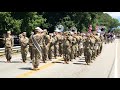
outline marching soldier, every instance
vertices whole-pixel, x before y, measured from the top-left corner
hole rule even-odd
[[[91,55],[90,44],[90,40],[89,36],[91,35],[87,34],[87,36],[84,42],[84,51],[85,61],[87,64],[88,66],[91,60]]]
[[[57,53],[58,47],[58,36],[57,38],[58,31],[55,31],[54,34],[54,57],[56,60],[57,57],[57,55],[58,51]]]
[[[27,36],[26,38],[26,32],[23,32],[22,35],[21,39],[20,37],[21,50],[22,59],[24,63],[26,63],[28,50],[28,45],[27,47],[29,40]]]
[[[12,48],[14,45],[14,40],[12,36],[11,35],[11,31],[7,31],[7,35],[4,39],[5,43],[5,53],[8,64],[9,63],[11,62],[12,55],[11,57],[12,52]]]
[[[31,36],[30,41],[33,45],[32,46],[32,53],[33,51],[32,56],[32,60],[33,70],[39,70],[38,65],[39,67],[40,60],[42,56],[41,55],[42,50],[41,52],[42,48],[41,50],[42,40],[42,36],[41,32],[42,32],[44,31],[40,28],[38,27],[36,28],[35,29],[35,34]]]
[[[100,34],[101,43],[100,48],[100,53],[101,53],[103,46],[104,38],[102,34]]]
[[[42,57],[44,64],[45,62],[48,58],[48,49],[50,41],[50,39],[49,35],[46,34],[48,34],[47,29],[44,29],[43,32],[43,40],[42,53]]]
[[[71,55],[71,59],[75,59],[76,57],[76,39],[74,35],[74,33],[72,33],[72,38],[71,43],[72,41],[71,52],[72,50]]]
[[[79,37],[78,48],[78,52],[79,56],[81,56],[83,52],[83,38],[81,34],[79,33],[78,32]]]
[[[78,45],[80,41],[80,37],[76,31],[75,33],[75,37],[76,41],[75,45],[76,49],[75,54],[76,57],[79,57],[79,50]]]
[[[90,35],[90,39],[91,43],[90,41],[91,48],[90,46],[91,52],[91,60],[96,60],[95,59],[95,46],[94,48],[95,44],[95,39],[91,33]],[[93,61],[91,61],[91,62],[92,62]]]
[[[22,34],[19,34],[19,42],[20,40],[23,36]]]
[[[99,50],[100,46],[99,45],[100,39],[97,33],[94,35],[95,41],[95,48],[96,58],[99,54]]]
[[[33,45],[31,40],[29,40],[29,47],[30,59],[32,60],[33,59],[32,54],[33,53],[32,50]],[[33,34],[34,36],[34,32],[31,32],[31,35],[30,37],[31,39]]]
[[[58,49],[60,58],[62,55],[62,49],[63,45],[61,44],[63,43],[62,40],[63,42],[62,32],[59,31],[57,34],[58,43],[57,41],[58,45]]]
[[[70,59],[71,55],[71,42],[69,37],[69,33],[67,32],[66,31],[63,41],[63,55],[65,63],[66,64],[68,64],[71,58]]]
[[[50,41],[48,47],[48,57],[51,62],[52,57],[52,52],[53,54],[52,49],[52,48],[54,44],[53,34],[50,34]]]
[[[106,45],[107,43],[107,41],[108,37],[107,39],[108,36],[106,32],[104,35],[104,41]]]
[[[100,37],[101,36],[97,34],[98,40],[98,47],[99,45],[98,50],[98,56],[100,54],[102,45],[102,41]]]

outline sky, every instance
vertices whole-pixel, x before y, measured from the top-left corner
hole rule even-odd
[[[114,18],[118,19],[120,23],[120,12],[105,12],[103,13],[107,13]]]

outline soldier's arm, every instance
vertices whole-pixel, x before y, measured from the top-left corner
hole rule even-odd
[[[83,49],[85,46],[85,40],[83,43]]]
[[[31,46],[32,42],[32,38],[31,35],[28,42],[29,46]]]
[[[72,43],[73,44],[77,43],[76,42],[75,38],[73,38]]]
[[[19,42],[21,45],[22,41],[22,37],[19,38]]]
[[[27,38],[26,42],[28,45],[29,41],[29,38]]]
[[[6,40],[5,36],[3,39],[3,43],[5,44]]]
[[[14,39],[15,38],[11,37],[12,47],[14,46]]]
[[[52,41],[50,38],[51,37],[47,37],[48,42],[46,46],[49,47]]]

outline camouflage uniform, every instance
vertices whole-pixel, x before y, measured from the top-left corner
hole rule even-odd
[[[78,57],[80,56],[79,51],[79,46],[80,40],[80,36],[76,35],[75,37],[76,39],[76,46],[75,44],[76,48],[76,51],[75,56]]]
[[[32,54],[33,53],[32,50],[33,44],[31,39],[30,38],[32,38],[32,35],[31,35],[29,39],[29,47],[30,59],[32,60],[33,59]]]
[[[73,36],[72,41],[71,52],[72,50],[71,55],[71,59],[75,59],[76,57],[76,50],[77,52],[76,43],[76,38],[74,37]]]
[[[48,47],[48,57],[50,61],[52,58],[52,52],[53,54],[52,50],[53,52],[52,48],[54,44],[54,40],[51,34],[50,37],[50,41]]]
[[[84,44],[83,42],[84,47],[84,51],[85,61],[87,64],[88,65],[90,63],[91,59],[91,55],[90,44],[90,40],[88,36],[85,40]]]
[[[79,56],[81,56],[83,52],[83,41],[84,43],[82,36],[79,36],[79,41],[78,45],[79,51]]]
[[[90,41],[91,48],[90,48],[92,52],[91,56],[91,60],[95,60],[95,39],[92,34],[90,37],[90,39],[91,43]]]
[[[56,35],[54,37],[54,56],[56,60],[57,54],[57,45],[58,39]]]
[[[7,61],[7,62],[11,62],[11,61],[12,55],[11,57],[12,52],[12,48],[14,45],[14,40],[12,36],[10,35],[4,38],[5,42],[5,53]],[[7,31],[7,34],[11,34],[11,32],[9,31]]]
[[[68,33],[66,33],[66,35],[63,40],[63,55],[65,63],[69,64],[67,63],[70,61],[71,51],[71,43],[70,42],[72,41],[70,41]]]
[[[44,63],[45,63],[45,62],[48,58],[48,46],[50,39],[49,34],[48,36],[46,31],[45,30],[43,37],[43,39],[42,44],[43,42],[42,49],[42,59]]]
[[[58,35],[58,39],[59,49],[58,48],[59,52],[59,56],[63,56],[62,55],[63,50],[62,52],[63,48],[62,50],[63,46],[63,44],[62,46],[63,40],[61,39],[63,39],[62,35]]]
[[[29,42],[29,40],[26,36],[26,33],[25,36],[21,37],[20,39],[21,49],[21,53],[23,62],[26,62],[27,58],[28,48],[28,46],[27,46]]]
[[[95,39],[95,52],[96,58],[98,56],[99,48],[99,37],[95,35],[94,37]]]
[[[31,44],[33,44],[32,47],[32,63],[34,70],[38,69],[38,68],[40,61],[42,54],[41,56],[42,50],[41,53],[37,50],[33,43],[35,42],[32,41],[32,37],[30,39]],[[34,38],[38,43],[41,48],[42,45],[42,34],[41,36],[40,31],[43,31],[40,29],[39,31],[39,28],[36,28],[36,34],[32,36],[35,37]]]
[[[75,55],[73,51],[74,47],[73,46],[73,41],[72,43],[73,39],[73,36],[70,34],[68,39],[70,44],[70,52],[71,50],[70,55],[70,60],[71,62],[74,58],[74,54]]]
[[[103,35],[100,35],[101,42],[100,45],[100,53],[101,53],[103,46],[104,39]]]

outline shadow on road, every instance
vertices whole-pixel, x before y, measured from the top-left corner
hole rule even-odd
[[[84,63],[74,63],[72,64],[81,65],[87,65]]]
[[[11,61],[11,63],[24,63],[21,61]]]
[[[34,70],[32,68],[28,67],[24,68],[20,68],[18,69],[27,70]]]
[[[0,61],[0,63],[6,63],[6,61]]]
[[[20,61],[12,61],[10,63],[23,63]],[[9,63],[7,61],[0,61],[0,63]]]
[[[81,60],[85,60],[85,58],[78,58]]]
[[[85,62],[85,60],[83,61],[77,61],[80,62]]]
[[[51,62],[54,63],[64,63],[62,62]]]

